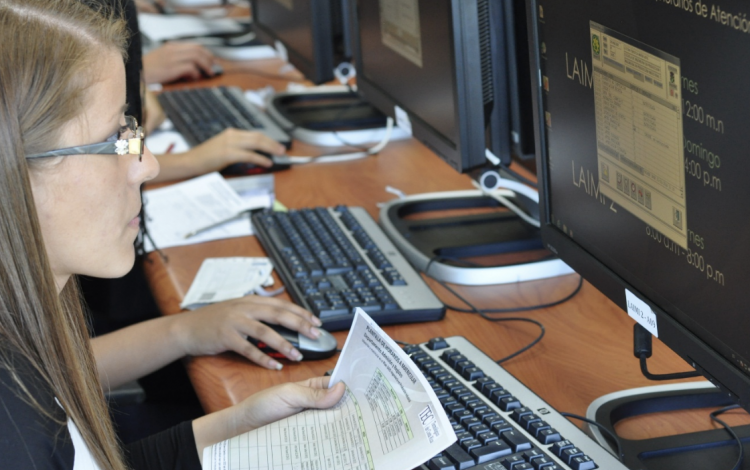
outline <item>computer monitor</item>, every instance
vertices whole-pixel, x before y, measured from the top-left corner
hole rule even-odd
[[[749,3],[743,0],[682,1],[624,0],[605,2],[598,0],[529,0],[529,12],[537,138],[538,170],[540,181],[542,233],[544,244],[652,333],[746,409],[750,409],[750,317],[747,313],[750,249],[746,239],[750,223],[745,219],[750,203],[750,160],[746,156],[750,143],[746,77],[750,74]],[[590,338],[591,343],[606,343],[607,338]]]
[[[428,146],[458,172],[466,172],[486,164],[485,149],[489,149],[506,164],[510,163],[512,153],[533,154],[533,127],[531,123],[530,85],[527,79],[520,78],[515,73],[528,74],[527,66],[517,67],[516,57],[526,60],[526,36],[516,41],[516,33],[525,34],[524,21],[518,30],[515,24],[515,10],[525,11],[523,1],[503,2],[484,0],[360,0],[352,10],[353,40],[359,93],[374,106],[411,130],[414,136]],[[525,120],[520,117],[526,111]],[[525,96],[526,104],[520,102]]]
[[[286,51],[287,59],[310,80],[317,84],[333,80],[335,67],[342,61],[349,60],[351,56],[349,42],[346,38],[345,14],[343,0],[250,0],[253,20],[253,28],[260,40],[273,46],[280,42]]]

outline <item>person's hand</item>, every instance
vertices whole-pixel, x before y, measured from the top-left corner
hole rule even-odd
[[[265,343],[291,360],[297,361],[302,358],[300,352],[273,330],[261,322],[280,325],[299,332],[311,339],[317,338],[320,333],[317,327],[321,325],[321,321],[305,309],[286,301],[267,297],[247,296],[242,298],[210,305],[191,312],[185,312],[174,316],[175,330],[184,355],[210,355],[228,351],[233,351],[264,367],[271,369],[281,369],[281,364],[268,356],[247,340],[249,336]]]
[[[166,118],[166,115],[155,94],[149,90],[145,90],[143,111],[144,121],[143,126],[147,136],[162,124]]]
[[[316,377],[301,382],[293,383],[287,383],[266,389],[251,396],[237,405],[235,412],[242,421],[240,426],[246,430],[240,432],[255,429],[287,417],[309,408],[323,409],[332,407],[342,398],[346,386],[341,382],[328,389],[330,377]]]
[[[163,13],[163,6],[160,0],[153,1],[149,0],[136,0],[135,2],[138,13],[143,13],[158,14]]]
[[[192,149],[189,153],[194,160],[194,164],[201,174],[220,170],[231,164],[243,162],[252,163],[264,167],[269,167],[273,164],[270,159],[258,153],[260,151],[275,155],[284,154],[286,150],[284,146],[261,132],[230,129],[225,130],[219,134]]]
[[[199,79],[204,74],[210,77],[214,75],[212,69],[215,59],[211,52],[199,44],[180,42],[168,42],[146,54],[143,58],[143,74],[146,84],[159,83],[168,83],[181,78]]]
[[[339,383],[328,389],[329,377],[319,377],[296,383],[288,383],[269,388],[255,394],[236,405],[194,420],[192,424],[198,454],[201,459],[205,447],[282,419],[308,408],[323,409],[332,407],[341,399],[345,391],[345,384]]]

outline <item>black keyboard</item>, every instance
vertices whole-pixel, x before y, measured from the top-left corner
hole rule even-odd
[[[457,442],[424,464],[421,470],[461,470],[471,468],[491,470],[627,470],[621,462],[466,339],[466,337],[433,338],[428,342],[403,349],[420,368],[440,400],[457,436]]]
[[[414,270],[363,208],[339,206],[335,208],[319,208],[274,212],[268,211],[256,214],[252,218],[254,230],[295,302],[311,311],[323,321],[323,327],[331,331],[347,329],[352,325],[354,307],[362,307],[379,325],[441,320],[445,313],[444,305],[432,292],[418,273]]]
[[[214,87],[212,88],[196,88],[163,92],[158,95],[158,99],[166,114],[173,123],[175,127],[192,146],[200,144],[228,128],[260,131],[288,147],[291,145],[291,137],[260,110],[246,99],[240,89],[235,87]]]

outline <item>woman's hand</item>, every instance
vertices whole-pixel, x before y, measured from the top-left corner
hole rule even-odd
[[[343,383],[336,384],[332,388],[328,388],[330,377],[316,377],[301,382],[284,384],[266,389],[251,396],[237,405],[236,415],[242,433],[252,430],[287,417],[309,408],[318,408],[323,409],[332,407],[340,400],[344,393],[345,387]]]
[[[169,83],[181,78],[199,79],[204,75],[210,77],[214,75],[212,67],[216,59],[209,50],[199,44],[180,42],[168,42],[144,55],[143,60],[143,76],[146,84],[159,83]]]
[[[193,429],[198,453],[202,460],[203,448],[279,420],[309,408],[323,409],[332,407],[340,400],[346,388],[343,383],[339,383],[328,389],[329,377],[318,377],[297,383],[288,383],[266,389],[253,395],[236,405],[200,418],[193,421]]]
[[[269,167],[273,161],[257,152],[264,152],[270,154],[283,154],[286,150],[284,146],[261,132],[240,130],[231,128],[225,130],[202,144],[195,147],[189,152],[204,173],[220,170],[231,164],[243,162],[256,164],[263,167]]]
[[[278,299],[256,296],[248,296],[243,298],[222,302],[173,316],[176,336],[184,354],[193,356],[217,354],[226,351],[233,351],[264,367],[271,369],[281,369],[281,364],[263,353],[246,338],[251,337],[265,343],[291,360],[297,361],[302,358],[300,352],[273,330],[262,323],[277,324],[298,332],[312,339],[317,338],[320,334],[317,328],[322,322],[308,311],[289,302]]]
[[[286,152],[285,147],[271,138],[260,132],[234,129],[230,128],[186,152],[178,154],[157,155],[161,169],[159,174],[152,182],[161,182],[192,177],[220,170],[232,164],[243,162],[251,163],[264,167],[272,166],[272,161],[258,152],[280,155]]]

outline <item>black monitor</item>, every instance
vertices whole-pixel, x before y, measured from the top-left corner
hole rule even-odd
[[[535,88],[534,92],[543,243],[744,408],[750,410],[750,317],[747,313],[750,250],[747,238],[750,223],[745,217],[750,206],[750,159],[746,158],[750,143],[747,77],[750,73],[750,3],[744,0],[681,1],[645,0],[569,0],[563,1],[529,0],[529,13]],[[591,338],[592,343],[606,344],[607,338]]]
[[[288,60],[310,80],[317,84],[333,80],[334,76],[333,70],[340,62],[351,59],[349,42],[346,38],[345,7],[343,0],[251,0],[251,5],[253,20],[253,28],[260,40],[271,45],[276,45],[277,41],[281,43],[286,51]]]
[[[373,105],[402,124],[409,120],[413,135],[428,146],[457,171],[466,172],[486,164],[485,149],[489,149],[506,164],[510,163],[511,153],[533,154],[533,130],[527,65],[517,67],[516,57],[525,62],[527,56],[524,20],[516,29],[514,9],[524,13],[523,1],[457,0],[358,0],[353,11],[353,40],[359,93]],[[516,34],[523,35],[520,42],[516,41]],[[519,72],[527,78],[516,76]],[[526,97],[526,104],[519,104]]]

